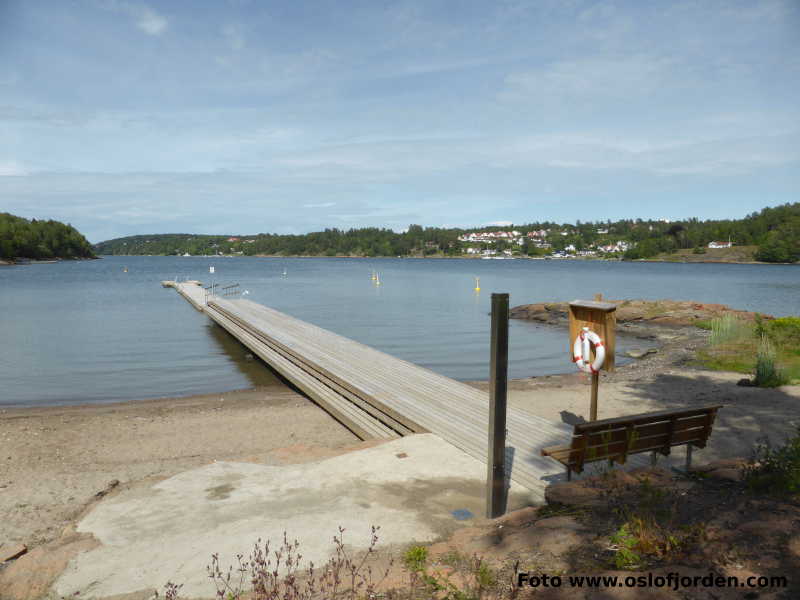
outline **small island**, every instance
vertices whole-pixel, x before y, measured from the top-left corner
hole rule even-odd
[[[66,259],[88,259],[97,258],[91,245],[85,237],[71,225],[52,220],[30,220],[7,213],[0,213],[0,265],[5,265]]]

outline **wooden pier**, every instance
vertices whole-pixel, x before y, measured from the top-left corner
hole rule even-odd
[[[472,387],[249,300],[207,296],[206,290],[196,282],[164,282],[165,286],[174,288],[196,308],[205,313],[361,439],[388,438],[423,432],[434,433],[476,459],[486,462],[488,446],[489,401],[488,394]],[[539,454],[542,447],[569,443],[573,429],[565,424],[550,421],[509,407],[507,419],[506,465],[511,479],[539,494],[551,481],[563,479],[563,468]]]

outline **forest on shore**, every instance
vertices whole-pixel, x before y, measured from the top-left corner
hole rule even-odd
[[[72,259],[79,258],[95,258],[95,253],[92,246],[85,237],[71,225],[52,220],[30,220],[7,213],[0,213],[0,260],[11,261],[20,258],[39,260],[62,258]]]
[[[466,233],[513,229],[523,236],[522,244],[512,248],[517,254],[539,256],[573,247],[578,251],[626,240],[630,245],[623,257],[627,259],[639,259],[690,248],[700,255],[710,241],[729,241],[738,246],[758,246],[752,258],[759,261],[787,263],[800,261],[800,202],[762,209],[741,219],[701,221],[695,218],[677,221],[630,219],[569,224],[539,222],[501,227],[461,228],[440,228],[411,225],[403,233],[381,228],[364,228],[344,230],[333,228],[301,235],[285,235],[262,233],[251,235],[157,234],[130,236],[102,242],[94,246],[97,254],[114,255],[200,255],[219,254],[313,256],[463,256],[469,244],[458,239]],[[534,242],[527,233],[545,230],[547,249]],[[498,250],[512,247],[510,243],[499,240],[491,247]]]

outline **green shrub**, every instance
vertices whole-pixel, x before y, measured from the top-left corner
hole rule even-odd
[[[428,551],[426,547],[422,546],[413,546],[406,551],[403,557],[403,563],[407,570],[413,573],[418,573],[424,571],[427,565]]]
[[[791,345],[795,347],[800,347],[800,317],[792,316],[775,319],[768,322],[765,327],[765,333],[776,343],[782,345]]]
[[[788,379],[781,369],[776,366],[776,356],[773,344],[769,340],[768,336],[762,336],[757,353],[756,361],[755,376],[753,382],[757,387],[778,387],[788,383]]]
[[[750,490],[783,494],[793,494],[800,493],[800,426],[798,426],[794,435],[788,438],[783,446],[773,447],[768,438],[755,445],[750,462],[744,468],[744,479]]]
[[[641,561],[641,557],[634,549],[638,544],[638,539],[630,530],[630,525],[625,522],[611,537],[611,541],[617,548],[614,558],[616,568],[621,569],[631,569],[640,565]]]

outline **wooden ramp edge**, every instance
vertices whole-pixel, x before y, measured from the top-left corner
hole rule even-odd
[[[377,439],[393,439],[399,437],[398,433],[353,404],[323,382],[315,378],[273,349],[263,343],[235,322],[229,319],[223,314],[205,305],[205,290],[198,284],[189,284],[170,282],[164,282],[164,287],[174,287],[193,307],[202,312],[226,330],[265,362],[360,439],[364,440]]]

